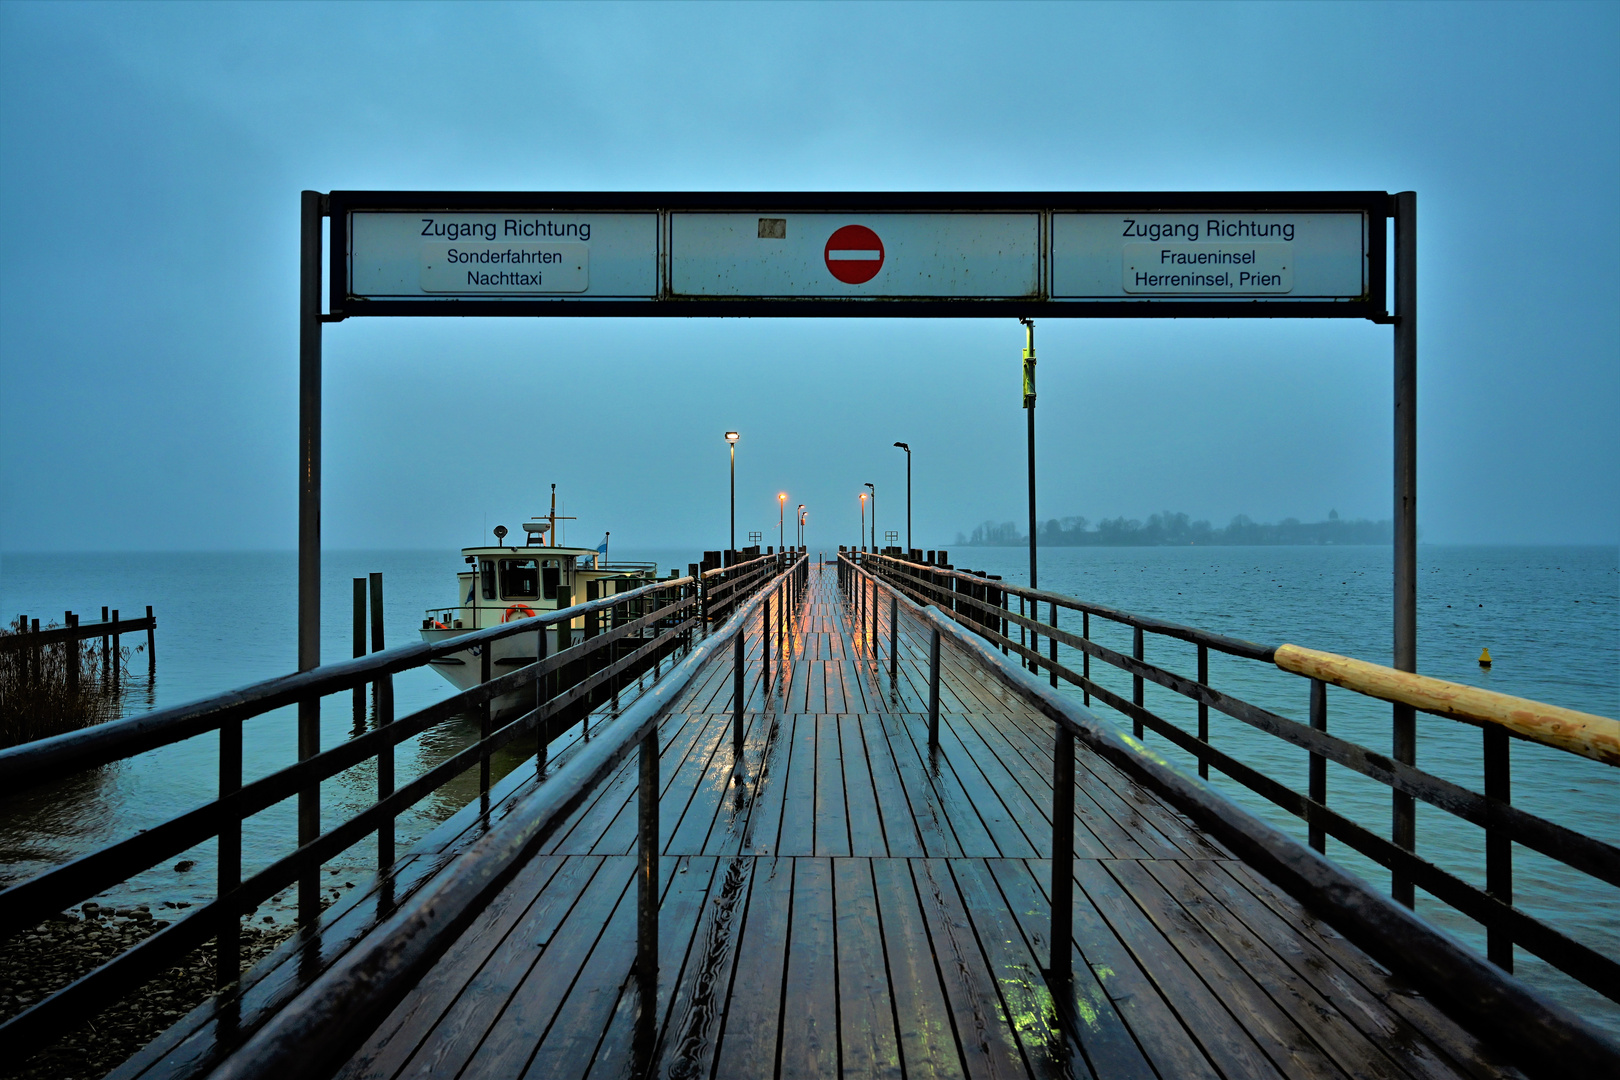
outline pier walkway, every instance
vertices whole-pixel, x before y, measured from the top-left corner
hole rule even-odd
[[[950,646],[942,657],[940,748],[931,754],[927,737],[929,641],[912,619],[900,620],[898,678],[889,681],[886,610],[878,659],[847,615],[832,568],[813,567],[804,601],[792,615],[790,648],[765,683],[758,636],[748,641],[744,777],[735,777],[731,735],[733,671],[729,650],[709,662],[661,722],[659,958],[654,1042],[638,1037],[636,838],[638,769],[634,754],[567,819],[338,1072],[347,1078],[780,1077],[1349,1077],[1426,1078],[1519,1075],[1484,1043],[1083,744],[1077,748],[1072,1002],[1055,999],[1041,966],[1048,951],[1054,725]]]

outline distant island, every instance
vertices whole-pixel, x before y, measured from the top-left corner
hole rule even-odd
[[[1276,523],[1260,523],[1240,514],[1224,527],[1213,527],[1209,521],[1192,521],[1186,513],[1153,514],[1146,522],[1122,517],[1098,521],[1094,526],[1084,517],[1051,518],[1041,527],[1038,539],[1041,546],[1131,546],[1388,545],[1393,539],[1391,520],[1343,520],[1334,509],[1324,521],[1309,523],[1290,517]],[[957,533],[955,546],[1022,546],[1029,541],[1015,523],[985,521],[969,534]]]

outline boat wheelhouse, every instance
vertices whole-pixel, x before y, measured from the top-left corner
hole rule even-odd
[[[504,545],[507,531],[503,525],[495,527],[495,545],[462,548],[465,568],[456,574],[456,605],[427,609],[421,627],[422,640],[435,643],[477,630],[534,617],[592,599],[603,598],[641,587],[657,579],[657,564],[648,562],[608,562],[606,538],[598,549],[556,545],[555,493],[551,515],[524,524],[525,540],[521,545]],[[441,674],[460,691],[478,685],[482,676],[481,647],[475,647],[431,661]],[[536,661],[536,636],[519,634],[493,643],[492,676]],[[502,716],[521,707],[520,695],[514,694],[495,699],[494,711]],[[584,640],[585,620],[580,616],[569,623],[566,642],[570,646]],[[547,652],[560,648],[558,627],[547,628]]]

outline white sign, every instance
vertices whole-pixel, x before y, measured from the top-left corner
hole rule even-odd
[[[1248,297],[1291,300],[1360,299],[1367,295],[1369,241],[1365,216],[1360,213],[1209,213],[1056,213],[1052,215],[1051,294],[1054,299],[1182,298],[1239,300]]]
[[[1287,243],[1225,244],[1134,244],[1124,246],[1122,261],[1122,289],[1128,293],[1197,294],[1250,293],[1289,293],[1293,288],[1292,245]]]
[[[914,213],[862,214],[761,212],[741,213],[673,212],[670,216],[670,288],[676,297],[848,298],[960,297],[965,298],[1021,298],[1037,296],[1040,278],[1040,214]]]
[[[589,285],[589,246],[583,242],[541,243],[456,243],[425,243],[421,249],[420,288],[427,293],[524,294],[585,293]]]
[[[500,213],[356,212],[350,215],[349,253],[351,294],[376,299],[585,297],[654,299],[658,293],[658,214]]]

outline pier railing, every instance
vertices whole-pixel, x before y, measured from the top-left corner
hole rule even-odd
[[[741,656],[749,626],[756,623],[764,644],[784,628],[786,610],[807,585],[807,560],[779,558],[780,572],[762,579],[750,597],[738,597],[730,619],[703,638],[668,675],[597,731],[592,739],[537,785],[505,821],[462,854],[455,865],[412,898],[411,903],[332,965],[210,1074],[217,1080],[261,1080],[330,1075],[512,878],[554,828],[585,800],[633,752],[638,752],[636,872],[637,900],[635,979],[641,1002],[636,1038],[645,1046],[655,1037],[659,938],[659,722],[696,673],[729,645]],[[742,698],[733,701],[739,754]]]
[[[473,767],[479,770],[479,793],[488,809],[491,755],[519,739],[537,739],[537,765],[546,775],[546,743],[608,693],[704,634],[702,583],[685,576],[434,643],[416,643],[270,680],[219,695],[0,751],[0,792],[34,788],[168,745],[218,733],[218,797],[168,821],[65,863],[0,892],[0,941],[202,844],[217,839],[218,895],[0,1026],[0,1043],[20,1057],[46,1044],[214,939],[218,986],[235,984],[241,972],[240,918],[296,882],[300,922],[309,926],[321,915],[321,865],[375,834],[379,871],[395,862],[395,820],[400,814]],[[469,649],[482,659],[481,684],[403,717],[394,717],[393,677]],[[298,761],[261,778],[243,783],[243,726],[248,721],[292,704],[299,707]],[[298,849],[246,878],[242,876],[242,821],[278,803],[298,799]],[[481,727],[477,741],[397,787],[393,756],[398,745],[460,715],[475,714]],[[375,727],[328,750],[319,749],[320,699],[371,686],[376,694]],[[375,762],[377,790],[370,806],[322,830],[319,784],[369,760]],[[535,641],[535,660],[497,677],[490,666],[495,641],[527,637]],[[497,727],[491,718],[494,700],[518,693],[533,693],[535,705]],[[731,580],[726,601],[738,607],[746,589],[764,586],[772,560],[761,560],[747,576]],[[569,625],[583,618],[587,639],[569,648]]]
[[[859,626],[871,625],[873,650],[882,648],[881,622],[887,614],[889,671],[895,673],[900,611],[918,623],[930,639],[928,744],[932,753],[939,745],[939,677],[942,640],[949,639],[973,663],[1054,723],[1050,958],[1045,973],[1067,1022],[1083,1039],[1085,1023],[1072,1014],[1071,969],[1076,740],[1156,793],[1265,876],[1304,903],[1370,955],[1406,978],[1476,1030],[1488,1031],[1524,1061],[1555,1062],[1562,1075],[1608,1075],[1615,1061],[1614,1045],[1587,1021],[1551,1002],[1373,889],[1370,884],[1164,763],[1137,739],[1129,740],[1057,688],[1055,675],[1079,686],[1083,677],[991,627],[1011,612],[994,612],[973,596],[971,618],[957,608],[954,572],[863,553],[860,564],[840,553],[839,576]],[[1117,666],[1193,696],[1208,697],[1208,705],[1259,718],[1261,711],[1143,662],[1111,653],[1085,638],[1068,635],[1057,639]],[[1287,788],[1222,755],[1209,762],[1291,806],[1321,806],[1315,799],[1286,798]],[[1205,648],[1227,646],[1246,656],[1263,647],[1156,620],[1135,620]],[[1085,683],[1112,707],[1157,729],[1157,718],[1086,679]],[[1098,607],[1053,594],[1004,586],[1029,600],[1099,613]],[[1047,681],[1005,659],[996,646],[1047,668]],[[1065,632],[1018,615],[1026,629],[1050,636]],[[1592,733],[1600,743],[1614,722],[1590,716]],[[1348,747],[1312,739],[1313,750],[1325,758]],[[1387,771],[1393,781],[1420,788],[1409,769]],[[1438,697],[1425,697],[1413,706],[1428,709],[1441,703]],[[1295,722],[1273,716],[1262,729]],[[1137,617],[1101,608],[1118,621]],[[919,575],[931,571],[938,575],[925,583]],[[1323,676],[1343,670],[1322,668]]]
[[[1095,699],[1131,720],[1136,740],[1151,731],[1197,759],[1199,777],[1207,779],[1211,767],[1307,823],[1309,847],[1322,853],[1329,835],[1392,872],[1393,896],[1410,908],[1414,886],[1484,926],[1489,960],[1510,973],[1516,944],[1612,1000],[1620,1001],[1620,963],[1514,905],[1513,844],[1520,844],[1593,879],[1620,887],[1620,848],[1517,808],[1511,803],[1510,748],[1514,739],[1531,741],[1620,767],[1620,722],[1425,677],[1293,645],[1268,646],[999,581],[958,570],[863,552],[859,565],[921,605],[932,605],[1033,672],[1045,672],[1051,689],[1064,682],[1081,689],[1086,707]],[[1392,704],[1396,710],[1422,711],[1479,727],[1483,743],[1482,791],[1475,791],[1414,766],[1415,745],[1390,756],[1328,733],[1327,684]],[[1309,680],[1308,722],[1302,723],[1209,686],[1210,651],[1273,666]],[[1483,829],[1486,886],[1482,889],[1416,853],[1412,800],[1427,803]],[[1212,745],[1209,729],[1210,708],[1308,753],[1307,791],[1302,792]],[[1393,795],[1392,836],[1388,839],[1329,807],[1325,768],[1329,761],[1389,787]],[[1196,674],[1193,678],[1145,660],[1147,634],[1176,639],[1196,646]],[[1197,731],[1190,731],[1144,706],[1144,683],[1164,687],[1196,703]],[[1092,640],[1093,617],[1132,629],[1133,649],[1128,656]],[[1132,676],[1130,699],[1091,679],[1093,659]],[[1080,653],[1080,671],[1059,661],[1058,643]],[[1079,631],[1058,625],[1060,610],[1079,616]],[[842,572],[853,574],[856,563],[842,559]],[[1012,610],[1014,597],[1027,611]]]

